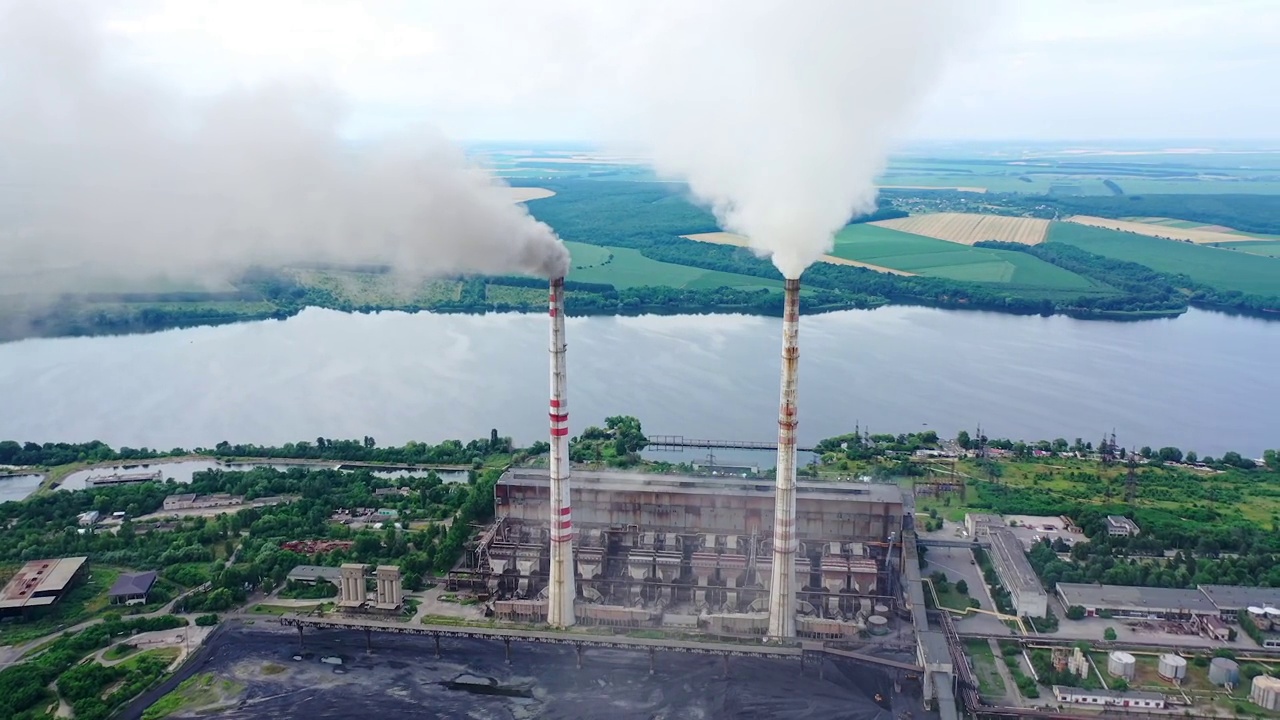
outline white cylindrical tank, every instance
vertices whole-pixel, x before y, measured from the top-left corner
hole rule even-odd
[[[1216,685],[1237,685],[1239,681],[1239,667],[1236,662],[1228,658],[1219,657],[1212,660],[1209,669],[1209,678],[1210,682]]]
[[[1120,677],[1130,680],[1135,677],[1136,667],[1136,659],[1132,654],[1121,651],[1114,651],[1109,654],[1107,667],[1109,674],[1115,677]]]
[[[889,631],[887,618],[879,615],[873,615],[867,619],[867,627],[869,632],[873,635],[885,635]]]
[[[1260,675],[1253,678],[1249,700],[1267,710],[1275,711],[1280,709],[1280,678],[1270,676]]]
[[[1251,606],[1247,608],[1247,613],[1250,619],[1259,629],[1264,631],[1270,629],[1270,623],[1266,614],[1265,608],[1258,606]]]
[[[1268,624],[1272,630],[1280,629],[1280,609],[1273,607],[1265,607],[1265,613],[1266,619]]]
[[[1186,660],[1180,656],[1170,653],[1160,656],[1158,664],[1158,674],[1163,678],[1167,680],[1180,680],[1186,677],[1187,664]]]
[[[889,607],[885,605],[881,604],[876,604],[874,607],[875,614],[882,615],[887,615],[889,611]]]

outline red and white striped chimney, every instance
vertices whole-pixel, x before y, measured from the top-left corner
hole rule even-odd
[[[564,301],[564,278],[555,278],[550,281],[551,351],[550,422],[550,532],[551,536],[548,609],[548,625],[561,628],[575,625],[574,601],[576,595],[573,552],[573,533],[570,500],[570,475]]]
[[[798,341],[800,281],[787,278],[785,286],[782,363],[774,529],[769,611],[769,637],[790,638],[795,636],[795,612],[797,588],[795,565],[798,542],[795,531],[796,521],[796,456]]]

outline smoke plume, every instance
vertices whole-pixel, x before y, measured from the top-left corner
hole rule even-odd
[[[194,101],[126,69],[93,18],[92,4],[76,2],[0,2],[0,283],[9,293],[36,282],[40,291],[69,290],[82,277],[228,277],[250,265],[307,262],[387,264],[412,275],[470,272],[563,275],[568,265],[568,252],[549,227],[531,218],[500,183],[468,163],[462,152],[428,130],[416,130],[377,144],[352,145],[340,136],[346,113],[343,99],[323,82],[281,82]]]
[[[629,128],[661,173],[687,182],[697,198],[711,206],[724,228],[748,237],[753,248],[768,255],[787,278],[794,278],[831,248],[833,235],[854,216],[874,209],[876,192],[873,180],[883,168],[891,140],[928,87],[954,44],[979,12],[967,2],[926,0],[811,0],[797,4],[782,0],[704,0],[694,3],[666,4],[633,32],[634,43],[623,51],[635,58],[617,84],[630,92],[628,107],[637,119]]]

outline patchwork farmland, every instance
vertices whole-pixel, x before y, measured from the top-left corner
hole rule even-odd
[[[741,247],[748,247],[747,238],[733,233],[723,232],[714,232],[685,235],[681,237],[699,242],[731,245]],[[908,276],[916,274],[901,270],[830,255],[822,257],[823,262],[842,265],[861,267],[879,272]]]
[[[1248,241],[1251,236],[1238,234],[1227,229],[1215,226],[1184,226],[1188,221],[1176,221],[1179,225],[1163,223],[1140,222],[1132,220],[1122,220],[1082,215],[1067,217],[1066,222],[1143,235],[1150,237],[1201,244]]]
[[[1034,245],[1043,241],[1047,232],[1049,221],[1045,219],[1001,216],[970,213],[932,213],[875,222],[877,226],[960,244],[969,245],[982,241],[995,240]]]

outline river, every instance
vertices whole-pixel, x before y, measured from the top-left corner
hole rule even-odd
[[[211,446],[222,440],[259,444],[372,435],[380,444],[485,437],[493,427],[523,444],[546,437],[548,327],[545,316],[508,314],[478,316],[389,313],[362,315],[310,309],[291,319],[113,337],[34,339],[0,345],[0,437],[41,442],[100,439],[114,446],[163,448]],[[1280,447],[1280,371],[1280,323],[1192,310],[1176,319],[1118,323],[894,306],[802,318],[799,436],[805,444],[861,426],[892,434],[931,428],[948,437],[979,425],[992,437],[1100,440],[1113,427],[1122,446],[1171,445],[1215,456],[1232,449],[1256,458],[1268,447]],[[615,414],[637,415],[649,434],[679,434],[697,438],[772,440],[776,434],[780,320],[750,315],[571,318],[568,325],[571,426],[576,430]],[[700,461],[706,451],[687,451],[669,457]],[[720,462],[748,454],[716,453]],[[769,467],[769,457],[749,459]]]

